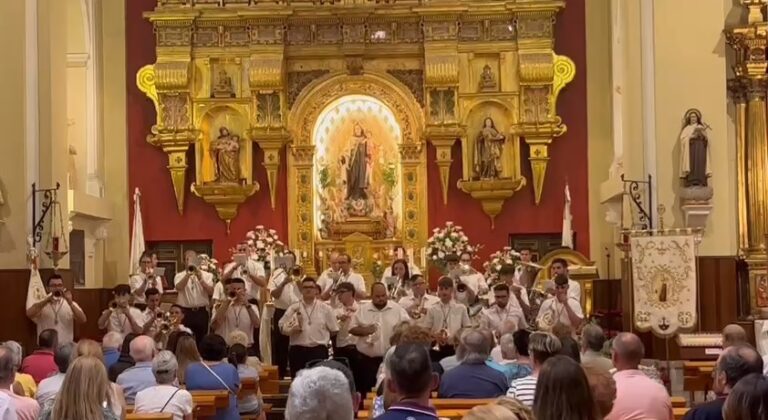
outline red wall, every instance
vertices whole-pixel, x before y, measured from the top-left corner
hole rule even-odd
[[[589,251],[587,187],[587,139],[585,53],[585,22],[583,1],[569,1],[566,8],[558,17],[556,51],[569,57],[576,63],[576,78],[560,94],[558,112],[568,126],[568,133],[554,141],[541,203],[535,207],[526,147],[522,147],[524,174],[529,181],[527,186],[506,202],[493,230],[479,203],[456,188],[456,181],[462,176],[459,159],[452,164],[448,205],[444,207],[433,146],[428,148],[428,192],[430,229],[451,220],[463,226],[473,242],[485,244],[481,257],[495,251],[506,244],[510,233],[551,233],[561,231],[564,183],[567,176],[572,196],[573,227],[577,234],[577,249],[587,255]],[[183,216],[178,213],[170,176],[166,168],[167,156],[159,149],[147,143],[146,138],[155,119],[153,105],[135,85],[135,75],[140,68],[155,61],[154,37],[151,25],[141,14],[156,7],[156,0],[131,0],[126,3],[126,42],[129,184],[131,195],[136,186],[142,191],[142,214],[146,240],[213,240],[215,257],[226,259],[230,247],[243,238],[246,231],[259,224],[276,229],[283,239],[287,236],[286,166],[282,165],[279,175],[276,209],[271,208],[265,169],[261,164],[254,164],[254,176],[262,188],[239,208],[239,216],[231,223],[231,234],[227,236],[225,223],[219,219],[214,207],[189,192],[188,186],[194,179],[194,163],[190,153],[187,175],[186,200]],[[453,156],[461,156],[458,143],[454,148]],[[261,151],[257,150],[254,162],[261,162]]]

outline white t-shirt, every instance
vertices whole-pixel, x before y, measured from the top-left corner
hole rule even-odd
[[[581,302],[581,288],[580,283],[569,278],[568,283],[569,284],[568,291],[568,297],[571,298],[575,299],[576,301]]]
[[[17,420],[16,407],[12,397],[8,394],[0,391],[0,420]]]
[[[359,309],[359,306],[357,302],[353,302],[351,306],[348,308],[341,305],[334,309],[334,313],[338,321],[339,329],[336,338],[336,346],[340,348],[353,345],[356,345],[358,337],[349,334],[349,328],[356,313]],[[338,320],[340,316],[345,314],[350,317],[344,321]]]
[[[407,311],[415,307],[419,304],[421,299],[417,299],[412,295],[401,298],[397,303]],[[423,301],[423,307],[428,311],[431,307],[440,302],[440,300],[437,296],[426,294],[422,297]],[[423,321],[424,317],[421,318]]]
[[[536,319],[538,324],[545,328],[554,326],[558,322],[568,326],[575,327],[571,322],[566,309],[564,305],[558,301],[556,297],[553,296],[545,300],[542,304]],[[567,302],[567,303],[578,317],[583,319],[584,315],[579,301],[569,296]]]
[[[448,336],[451,337],[462,328],[470,327],[471,324],[466,306],[455,301],[451,301],[446,305],[440,302],[430,307],[423,321],[423,325],[434,333],[439,332],[444,329],[448,331]]]
[[[157,385],[138,392],[135,399],[135,405],[134,412],[139,413],[169,413],[173,414],[175,420],[183,420],[184,416],[192,413],[193,407],[193,402],[191,394],[187,391],[170,385]]]
[[[489,329],[499,334],[507,321],[512,321],[517,325],[517,329],[524,329],[528,326],[523,312],[518,305],[516,300],[511,299],[503,309],[495,305],[482,310],[481,327]]]
[[[244,280],[246,293],[249,298],[261,300],[261,287],[255,284],[249,275],[254,275],[257,277],[266,277],[266,273],[264,269],[263,263],[253,259],[248,259],[244,267],[243,266],[239,266],[234,269],[230,278],[240,278]],[[212,298],[218,301],[225,299],[226,297],[224,281],[220,281],[215,285]],[[232,262],[225,267],[225,272],[237,263]]]
[[[44,306],[38,314],[33,320],[37,326],[37,332],[38,336],[43,330],[50,329],[55,329],[58,333],[58,340],[59,344],[73,342],[74,320],[74,316],[72,308],[67,303],[65,299],[59,298]],[[77,303],[73,301],[72,305],[80,309]]]
[[[130,322],[125,314],[119,311],[112,311],[109,317],[107,325],[107,332],[117,332],[124,336],[133,332]],[[129,312],[139,327],[143,327],[146,318],[144,314],[138,309],[134,307],[128,307]]]
[[[420,270],[417,266],[410,262],[408,264],[408,269],[409,273],[412,277],[414,275],[418,275],[422,274]],[[386,277],[393,277],[392,270],[391,264],[390,266],[386,268],[382,276],[381,281],[382,282],[387,283],[384,281],[388,278]]]
[[[226,315],[224,319],[215,330],[216,334],[222,337],[227,341],[229,345],[233,344],[228,341],[231,333],[235,331],[241,331],[246,334],[248,339],[247,343],[249,347],[254,342],[253,335],[254,327],[259,325],[259,315],[258,306],[251,304],[246,304],[251,307],[256,315],[257,319],[252,324],[246,305],[230,305],[227,309]],[[221,306],[219,310],[224,309]]]
[[[352,284],[357,292],[360,292],[364,294],[367,294],[365,282],[363,278],[360,274],[351,271],[346,275],[342,274],[339,283],[347,282]]]
[[[313,303],[309,305],[305,304],[303,300],[292,304],[283,316],[279,321],[279,327],[283,332],[285,327],[295,316],[296,311],[301,313],[301,333],[290,335],[290,346],[297,346],[311,347],[318,346],[326,346],[330,340],[331,333],[336,333],[339,329],[338,323],[333,309],[326,303],[316,298]]]
[[[130,277],[129,282],[130,289],[132,294],[134,298],[134,303],[141,304],[145,304],[146,301],[144,293],[139,294],[135,294],[135,291],[141,287],[147,277],[145,273],[140,273],[134,275]],[[162,279],[158,277],[155,277],[147,282],[147,286],[145,290],[151,288],[157,288],[162,296],[163,290]]]
[[[386,306],[380,310],[375,307],[371,302],[366,302],[362,304],[353,319],[350,329],[359,326],[365,326],[373,324],[378,325],[377,331],[370,336],[364,337],[359,337],[357,341],[357,350],[370,357],[383,357],[390,345],[390,339],[394,331],[394,327],[401,322],[410,320],[410,318],[405,310],[401,306],[394,302],[388,301]]]
[[[290,281],[282,290],[281,294],[277,299],[273,299],[274,307],[277,309],[286,310],[294,303],[300,301],[300,291],[295,281]],[[278,269],[273,272],[268,284],[268,290],[271,292],[277,289],[279,285],[283,282],[287,275],[287,273],[282,269]]]
[[[184,289],[178,292],[177,300],[177,304],[185,308],[190,308],[207,307],[209,304],[209,296],[203,287],[198,283],[201,281],[212,287],[214,286],[213,279],[213,274],[203,271],[202,274],[202,279],[198,280],[196,274],[192,274],[187,283]],[[174,284],[179,284],[187,274],[187,270],[177,273],[174,279]]]
[[[459,277],[462,283],[464,283],[476,296],[480,296],[488,292],[488,287],[485,279],[481,273],[473,273],[472,274],[462,275]],[[457,290],[456,295],[456,300],[460,303],[467,305],[469,304],[466,293],[459,293]]]

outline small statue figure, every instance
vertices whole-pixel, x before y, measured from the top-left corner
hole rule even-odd
[[[473,166],[475,177],[482,179],[496,179],[500,178],[503,170],[502,159],[503,144],[506,137],[497,130],[492,118],[488,117],[484,119],[483,128],[476,138],[474,159]]]
[[[240,139],[238,135],[232,135],[227,128],[222,126],[219,130],[219,136],[215,139],[211,141],[210,150],[211,155],[214,162],[215,172],[215,181],[221,183],[239,183],[241,178],[239,153],[240,149]]]
[[[213,89],[212,96],[216,98],[234,98],[235,96],[234,89],[231,77],[229,77],[225,69],[219,69],[215,85],[214,83]]]
[[[490,65],[486,64],[483,69],[483,71],[480,76],[480,80],[479,87],[481,92],[494,91],[497,89],[497,84],[495,76],[493,73]]]
[[[680,177],[683,181],[684,188],[699,187],[706,187],[708,178],[712,176],[712,171],[710,170],[709,143],[706,132],[710,127],[701,120],[701,112],[696,109],[689,109],[685,114],[683,121],[683,128],[680,132]]]

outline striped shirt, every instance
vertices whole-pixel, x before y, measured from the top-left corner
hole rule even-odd
[[[512,381],[511,385],[507,393],[507,396],[517,399],[526,406],[531,407],[533,406],[537,381],[537,377],[531,375],[523,378]]]

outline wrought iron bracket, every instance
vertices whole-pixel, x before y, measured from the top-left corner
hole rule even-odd
[[[55,188],[42,189],[38,189],[35,182],[32,185],[32,231],[33,247],[42,241],[44,226],[44,221],[46,216],[51,209],[52,205],[56,200],[57,193],[60,188],[60,183],[57,181]],[[42,194],[42,200],[40,203],[40,214],[37,218],[37,200],[38,194]]]
[[[652,186],[652,177],[649,173],[647,180],[629,180],[624,178],[624,174],[622,174],[621,179],[623,183],[624,194],[630,197],[632,208],[636,210],[638,214],[637,220],[641,229],[646,230],[653,229],[653,209]],[[646,197],[644,197],[644,192],[642,186],[645,186],[645,193]],[[635,225],[634,214],[632,224]],[[647,201],[647,206],[645,205]]]

